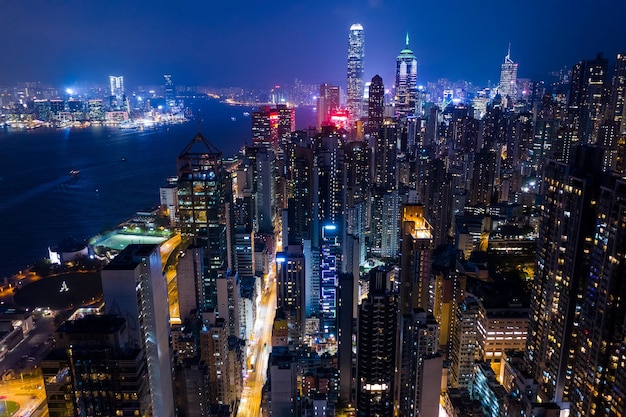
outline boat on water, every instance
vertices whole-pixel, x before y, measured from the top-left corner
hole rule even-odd
[[[70,176],[75,177],[79,175],[80,173],[80,171],[78,170],[71,170],[69,173]]]

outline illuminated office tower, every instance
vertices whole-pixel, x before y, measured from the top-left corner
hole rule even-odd
[[[510,44],[507,54],[504,59],[504,62],[501,67],[500,82],[498,91],[502,98],[515,102],[517,97],[517,76],[518,64],[514,62],[510,57]]]
[[[44,122],[50,122],[52,115],[51,105],[49,100],[45,99],[46,100],[34,100],[33,103],[34,112],[37,119]]]
[[[109,76],[111,105],[115,108],[125,108],[125,102],[124,76]]]
[[[174,107],[176,104],[176,91],[175,86],[173,82],[171,74],[164,74],[164,96],[167,107]]]
[[[362,115],[362,106],[364,91],[364,33],[362,25],[357,23],[350,26],[348,52],[347,75],[347,105],[351,120],[358,120]]]
[[[122,76],[109,76],[110,84],[110,95],[115,97],[119,99],[121,99],[124,94],[125,94],[124,85],[124,77]]]
[[[284,104],[278,104],[272,108],[268,106],[262,107],[251,115],[252,121],[252,141],[255,146],[270,147],[274,149],[278,149],[279,145],[283,145],[289,142],[291,138],[291,134],[295,129],[295,109],[288,107]]]
[[[340,108],[340,87],[324,83],[320,85],[320,90],[317,105],[317,127],[319,128],[331,122],[330,119],[331,113]]]
[[[369,86],[368,103],[368,108],[366,132],[372,135],[378,135],[380,129],[382,125],[384,116],[384,93],[385,95],[383,80],[379,75],[374,75]]]
[[[158,245],[130,244],[101,271],[103,292],[106,313],[119,316],[126,320],[128,328],[128,345],[133,348],[143,349],[146,357],[148,380],[153,416],[175,416],[171,364],[169,315],[166,278],[163,273],[161,255]]]
[[[414,114],[416,110],[417,100],[417,77],[418,63],[416,58],[409,46],[409,37],[407,32],[405,47],[397,57],[396,62],[395,97],[396,114],[403,116],[410,114]]]
[[[544,401],[559,403],[572,400],[572,369],[576,350],[594,348],[579,344],[584,337],[581,333],[581,301],[592,294],[584,294],[583,287],[587,274],[598,274],[597,265],[590,269],[595,241],[599,240],[606,244],[601,237],[596,235],[597,200],[600,189],[602,152],[599,148],[577,147],[575,156],[569,164],[548,160],[545,166],[542,189],[543,201],[540,206],[541,220],[537,245],[536,266],[531,292],[530,315],[526,353],[527,362],[531,372],[540,385],[540,395]],[[597,287],[588,289],[596,294],[605,288]]]
[[[192,241],[195,246],[203,249],[202,270],[202,277],[196,277],[197,282],[199,307],[201,312],[207,308],[215,308],[217,300],[216,280],[228,267],[228,251],[226,223],[227,211],[226,196],[229,189],[228,179],[225,174],[222,165],[222,153],[199,132],[189,143],[177,159],[178,183],[178,213],[179,225],[183,238]]]
[[[390,280],[391,271],[380,267],[369,271],[369,293],[367,299],[362,302],[358,314],[356,390],[357,400],[357,416],[393,416],[394,404],[394,385],[397,326],[397,314],[398,302],[396,294],[392,291]]]
[[[271,119],[276,116],[277,120],[276,128],[277,132],[276,134],[280,145],[284,145],[290,142],[291,138],[291,133],[296,130],[295,125],[295,108],[289,107],[285,104],[277,104],[276,106],[272,111],[270,118]]]
[[[103,103],[101,99],[92,99],[88,101],[87,105],[88,119],[89,121],[100,122],[104,121],[105,117],[105,111],[104,113]]]
[[[277,137],[272,137],[272,130],[270,116],[270,106],[266,106],[251,114],[252,126],[252,141],[255,146],[260,146],[269,147],[277,141]]]
[[[322,225],[321,237],[320,241],[321,245],[320,266],[320,308],[322,319],[321,326],[326,337],[336,337],[337,325],[337,316],[338,296],[337,291],[339,279],[339,274],[341,271],[341,258],[342,254],[341,249],[340,229],[337,224],[330,223]]]
[[[420,308],[426,311],[432,311],[431,300],[430,265],[432,245],[432,228],[424,216],[424,207],[419,204],[408,204],[402,206],[401,223],[402,228],[400,286],[400,311],[404,314],[411,314],[414,309]]]

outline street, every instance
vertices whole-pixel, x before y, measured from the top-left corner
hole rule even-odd
[[[276,290],[275,273],[275,263],[271,268],[267,278],[269,285],[267,291],[263,291],[255,324],[255,333],[256,339],[250,357],[255,357],[254,368],[254,372],[250,372],[247,379],[244,382],[244,387],[237,415],[239,417],[255,417],[259,416],[262,396],[262,390],[267,378],[267,370],[269,355],[271,352],[271,342],[272,330],[276,307]]]

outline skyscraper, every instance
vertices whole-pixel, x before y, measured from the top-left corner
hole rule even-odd
[[[501,67],[500,82],[498,91],[500,95],[504,98],[509,97],[509,100],[515,101],[517,93],[517,74],[518,64],[513,62],[510,57],[510,43],[509,48],[507,54]]]
[[[128,345],[134,348],[143,349],[146,357],[148,378],[153,415],[166,416],[175,416],[171,367],[171,351],[169,343],[169,315],[166,280],[162,270],[162,263],[158,245],[130,244],[114,260],[101,271],[103,291],[106,313],[120,316],[126,320],[128,328]]]
[[[367,299],[360,305],[357,344],[357,373],[356,380],[357,416],[393,416],[394,402],[394,375],[396,348],[397,316],[397,295],[390,290],[390,279],[391,271],[380,267],[370,271],[369,276],[370,289]]]
[[[537,249],[536,266],[531,295],[531,309],[526,353],[529,366],[540,387],[540,394],[544,401],[560,402],[570,400],[573,362],[575,351],[581,347],[577,341],[581,336],[580,321],[583,279],[585,275],[590,273],[590,255],[595,241],[601,237],[595,233],[597,199],[600,186],[602,153],[599,148],[578,147],[574,159],[568,164],[549,160],[544,168],[543,201],[540,207],[541,219]]]
[[[142,348],[127,346],[129,328],[126,321],[120,317],[109,315],[88,315],[83,318],[65,322],[56,330],[55,347],[43,362],[41,368],[43,373],[50,417],[67,416],[105,415],[134,416],[152,415],[158,410],[152,410],[150,402],[148,367],[146,363],[146,354]]]
[[[626,338],[626,309],[622,301],[626,295],[625,264],[624,256],[626,237],[626,184],[623,180],[612,178],[599,190],[593,243],[590,255],[590,267],[583,277],[584,283],[580,312],[580,339],[578,344],[580,348],[575,350],[573,370],[573,388],[571,392],[572,415],[577,417],[590,415],[601,416],[623,416],[626,409]]]
[[[396,113],[401,116],[405,116],[409,114],[415,113],[417,101],[417,77],[418,63],[416,58],[409,46],[409,37],[407,32],[406,39],[406,44],[404,48],[397,57],[396,62],[395,98]]]
[[[339,109],[340,105],[340,87],[325,83],[320,85],[320,91],[317,103],[317,127],[319,128],[329,123],[330,121],[330,116],[332,111]]]
[[[363,77],[364,71],[364,33],[362,25],[357,23],[350,26],[349,39],[347,73],[347,105],[350,115],[351,120],[358,120],[362,115],[362,104],[364,92],[364,81]]]
[[[378,135],[378,134],[383,122],[384,110],[384,87],[382,77],[375,75],[372,79],[369,86],[368,105],[367,123],[366,128],[366,133],[373,135]]]
[[[193,241],[195,246],[203,248],[204,252],[203,256],[202,277],[196,277],[202,282],[197,285],[199,298],[200,309],[216,307],[216,278],[227,269],[227,263],[226,218],[227,211],[226,196],[228,187],[227,179],[222,166],[222,153],[200,133],[198,132],[178,157],[178,215],[183,238]]]
[[[110,86],[110,101],[111,107],[119,109],[121,108],[125,108],[125,101],[124,76],[109,76]]]
[[[402,207],[401,223],[402,231],[400,294],[400,309],[403,314],[411,314],[416,307],[429,311],[430,295],[430,264],[432,245],[432,228],[423,216],[424,206],[417,204],[407,204]]]
[[[176,91],[175,86],[173,82],[171,74],[164,74],[164,96],[167,107],[171,107],[175,106],[176,102]]]

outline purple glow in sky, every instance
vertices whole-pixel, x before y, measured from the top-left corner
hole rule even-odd
[[[548,73],[603,52],[610,59],[626,48],[625,2],[610,0],[579,0],[563,1],[527,0],[523,2],[487,0],[410,1],[390,0],[286,0],[269,2],[260,0],[206,1],[120,0],[98,1],[70,0],[22,0],[2,2],[0,14],[0,85],[38,80],[55,84],[105,80],[109,74],[123,74],[129,84],[161,84],[163,73],[171,73],[177,83],[217,86],[269,86],[299,79],[308,83],[330,82],[345,86],[349,26],[357,22],[365,27],[365,79],[380,73],[386,83],[393,78],[396,54],[403,48],[406,31],[410,34],[411,46],[419,62],[418,82],[434,81],[438,78],[464,79],[483,85],[489,80],[497,82],[501,63],[510,41],[513,60],[519,63],[519,78],[547,79]]]

